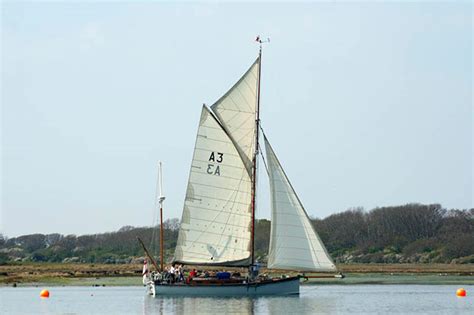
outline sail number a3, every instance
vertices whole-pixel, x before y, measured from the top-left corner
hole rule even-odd
[[[219,163],[219,164],[223,162],[223,158],[224,154],[219,152],[211,152],[210,156],[208,161],[210,162]],[[215,164],[208,164],[207,171],[207,173],[211,175],[215,175],[220,176],[220,166]]]

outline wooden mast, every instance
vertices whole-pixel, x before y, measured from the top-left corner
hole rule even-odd
[[[160,214],[160,271],[164,271],[164,237],[163,218],[163,202],[165,199],[164,195],[163,197],[162,186],[162,163],[160,160],[159,165],[159,194]]]
[[[160,160],[159,165],[158,180],[157,185],[157,189],[159,193],[158,201],[160,206],[160,269],[155,260],[146,247],[143,241],[137,236],[139,242],[144,250],[146,255],[153,265],[157,271],[163,272],[164,268],[163,263],[164,265],[164,247],[163,242],[164,244],[163,233],[164,229],[163,228],[163,202],[165,198],[162,193],[162,163]],[[152,235],[152,240],[154,237]]]
[[[163,210],[161,202],[160,204],[160,271],[163,271],[164,269],[164,244],[163,237],[164,239],[163,218]]]
[[[145,252],[145,253],[150,260],[154,266],[157,271],[158,269],[158,267],[155,260],[154,260],[152,256],[149,252],[142,240],[138,237],[137,238],[137,239],[141,245]]]
[[[256,127],[255,150],[253,161],[252,200],[252,209],[251,232],[251,265],[254,265],[255,261],[255,226],[256,194],[257,172],[257,160],[259,149],[259,127],[260,121],[259,117],[260,97],[261,73],[261,68],[262,46],[262,42],[258,36],[256,41],[260,43],[259,55],[258,74],[257,106],[256,109]]]

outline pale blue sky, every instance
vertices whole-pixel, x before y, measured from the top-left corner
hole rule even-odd
[[[2,202],[1,231],[8,236],[39,232],[54,232],[79,234],[112,231],[126,225],[143,226],[152,224],[158,159],[164,162],[165,217],[180,217],[202,102],[212,104],[240,77],[257,56],[258,48],[253,41],[257,34],[271,37],[271,44],[265,47],[262,66],[262,125],[310,216],[321,217],[352,207],[372,208],[413,202],[440,203],[449,208],[473,208],[472,6],[471,2],[365,2],[348,3],[266,3],[262,4],[172,3],[2,3],[2,78]],[[258,217],[269,217],[267,187],[261,187]],[[267,179],[261,171],[260,184],[267,186]]]

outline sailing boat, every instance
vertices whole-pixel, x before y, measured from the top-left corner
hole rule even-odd
[[[169,283],[160,274],[147,281],[148,293],[155,295],[245,296],[299,294],[299,277],[270,278],[259,276],[255,256],[254,240],[257,173],[257,159],[260,152],[259,140],[260,122],[259,114],[262,49],[260,40],[260,50],[257,59],[231,89],[209,108],[204,104],[201,112],[178,238],[173,262],[185,265],[213,266],[217,268],[230,267],[249,267],[248,277],[194,278],[185,283]],[[311,223],[308,216],[265,135],[264,136],[266,169],[269,177],[271,196],[271,234],[268,261],[268,268],[275,269],[305,271],[336,271],[335,265]]]

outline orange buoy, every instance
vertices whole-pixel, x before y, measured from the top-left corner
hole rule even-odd
[[[40,297],[45,298],[49,298],[50,293],[49,292],[49,291],[45,289],[40,292]]]
[[[466,290],[464,288],[460,288],[456,291],[456,295],[459,297],[465,297],[466,295]]]

